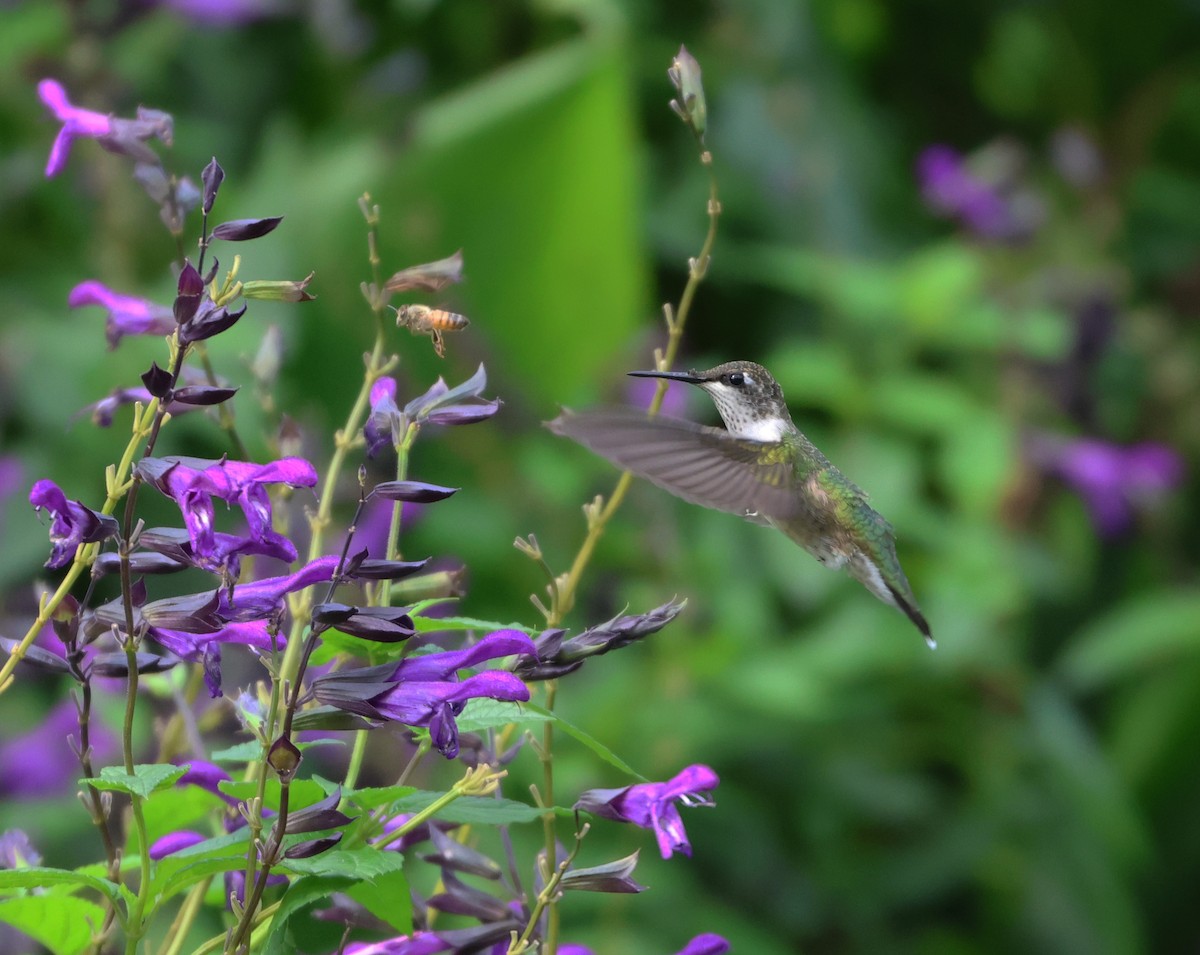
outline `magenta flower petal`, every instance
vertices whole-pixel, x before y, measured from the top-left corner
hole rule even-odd
[[[108,312],[106,320],[106,338],[110,348],[115,348],[124,335],[145,335],[166,336],[175,331],[176,323],[170,307],[157,305],[144,299],[115,292],[98,281],[89,280],[76,285],[68,295],[68,305],[72,308],[91,306],[100,306]]]
[[[96,138],[110,135],[113,129],[112,120],[109,116],[73,106],[68,99],[64,87],[55,80],[45,79],[38,83],[38,96],[62,124],[61,128],[52,146],[45,172],[45,177],[50,178],[62,171],[67,161],[72,140],[78,136]]]

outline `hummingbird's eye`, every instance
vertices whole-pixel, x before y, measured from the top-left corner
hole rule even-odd
[[[741,373],[731,373],[726,376],[728,384],[734,387],[743,387],[745,383],[745,376]]]

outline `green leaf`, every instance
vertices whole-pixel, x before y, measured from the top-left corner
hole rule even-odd
[[[28,935],[57,955],[76,955],[90,946],[93,933],[98,933],[103,926],[104,909],[93,901],[73,896],[44,896],[33,895],[0,900],[0,921],[9,925]]]
[[[525,708],[532,712],[554,720],[557,725],[565,732],[590,749],[603,760],[619,770],[633,777],[642,782],[648,782],[647,778],[636,771],[607,747],[589,734],[557,715],[552,713],[537,705],[526,703]]]
[[[55,885],[68,884],[91,888],[100,892],[116,903],[123,899],[132,900],[132,895],[121,886],[105,878],[78,871],[44,867],[27,867],[18,869],[0,870],[0,892],[6,889],[46,887]]]
[[[187,765],[162,764],[143,764],[134,766],[134,774],[129,774],[119,767],[106,767],[102,769],[98,778],[80,780],[78,785],[85,786],[90,785],[99,790],[119,791],[144,799],[149,797],[152,792],[169,787],[187,772]]]
[[[331,876],[343,876],[355,879],[372,881],[381,876],[402,869],[405,860],[400,853],[390,852],[367,846],[362,848],[334,850],[306,859],[285,859],[280,862],[280,867],[302,875]]]
[[[296,950],[287,932],[289,920],[294,915],[319,901],[326,900],[333,892],[344,891],[354,883],[353,877],[343,875],[302,878],[289,885],[272,918],[271,930],[264,947],[264,955],[288,955]]]
[[[216,763],[228,762],[233,763],[244,763],[256,761],[262,757],[262,745],[256,740],[248,740],[211,754],[210,760]]]
[[[358,881],[345,892],[349,896],[361,904],[375,916],[391,925],[398,933],[406,934],[412,931],[412,904],[408,881],[404,872],[399,869],[378,875],[373,881]]]
[[[292,811],[300,809],[320,800],[325,795],[317,783],[309,779],[291,781],[290,787],[291,792],[289,804]],[[247,781],[221,781],[218,785],[220,790],[236,799],[244,801],[257,795],[257,783],[252,780]],[[264,793],[264,806],[277,812],[279,808],[280,786],[278,779],[271,779],[267,781]]]
[[[244,869],[248,860],[244,852],[236,855],[226,854],[189,862],[186,857],[179,860],[182,864],[166,873],[157,873],[154,888],[160,902],[168,899],[198,882],[210,876]],[[159,862],[160,868],[166,860]]]
[[[435,618],[424,617],[414,614],[413,619],[415,628],[418,632],[447,631],[481,631],[492,632],[497,630],[510,629],[531,635],[537,631],[527,626],[516,623],[503,623],[462,616]]]
[[[507,799],[496,799],[489,797],[460,797],[436,813],[435,819],[464,824],[505,825],[533,822],[541,818],[541,810],[525,803]],[[443,797],[444,793],[425,791],[418,791],[394,801],[392,808],[395,812],[416,813],[426,808],[438,799]]]
[[[544,712],[534,712],[524,705],[515,702],[494,700],[486,698],[475,698],[468,702],[463,712],[456,720],[460,732],[477,732],[488,728],[513,724],[543,723],[555,719]]]
[[[1093,691],[1112,683],[1137,677],[1141,671],[1153,666],[1165,666],[1184,657],[1194,658],[1200,651],[1200,593],[1193,591],[1158,591],[1136,600],[1126,602],[1079,634],[1059,661],[1059,669],[1075,687]]]

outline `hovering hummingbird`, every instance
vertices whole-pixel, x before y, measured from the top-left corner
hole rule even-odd
[[[632,376],[670,379],[696,385],[711,396],[725,425],[725,430],[671,417],[651,417],[633,408],[598,409],[579,413],[565,411],[547,425],[556,434],[569,437],[621,467],[690,502],[741,516],[753,522],[777,528],[828,567],[845,569],[880,600],[906,613],[932,649],[936,645],[897,557],[893,527],[868,504],[866,494],[839,471],[793,423],[779,385],[766,369],[752,362],[734,360],[704,371],[675,372],[635,371]]]

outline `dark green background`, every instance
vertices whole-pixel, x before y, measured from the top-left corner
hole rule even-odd
[[[437,373],[461,381],[483,360],[505,408],[491,423],[421,437],[413,475],[464,489],[413,527],[405,553],[453,556],[471,568],[464,613],[537,624],[526,595],[543,582],[510,541],[535,531],[555,570],[565,570],[584,533],[578,506],[612,487],[613,470],[539,427],[560,406],[626,400],[624,371],[650,365],[663,301],[676,300],[703,235],[706,184],[687,133],[668,109],[667,67],[682,41],[702,63],[724,215],[714,261],[689,322],[684,364],[750,357],[777,372],[799,424],[897,526],[901,556],[941,645],[930,654],[904,618],[767,531],[636,486],[585,576],[574,626],[687,595],[681,620],[643,644],[591,663],[560,688],[560,709],[654,779],[704,761],[723,776],[715,810],[684,811],[696,857],[661,862],[644,833],[601,825],[583,854],[588,865],[643,846],[644,896],[567,899],[563,935],[607,953],[671,953],[700,930],[724,933],[740,953],[1112,953],[1195,950],[1200,860],[1200,599],[1194,474],[1200,435],[1196,322],[1200,304],[1200,9],[1188,2],[988,3],[760,0],[736,4],[413,2],[314,4],[313,11],[225,29],[200,28],[170,13],[105,3],[8,5],[0,17],[0,439],[25,467],[21,490],[4,504],[0,575],[9,594],[5,632],[17,631],[46,541],[23,498],[32,480],[53,475],[71,496],[99,503],[102,471],[125,440],[69,416],[162,357],[160,342],[132,340],[106,354],[98,311],[68,311],[66,292],[84,278],[168,302],[173,245],[120,160],[81,140],[58,180],[41,177],[54,129],[35,95],[36,81],[54,75],[81,105],[129,116],[139,102],[176,116],[168,168],[195,176],[214,153],[227,171],[218,216],[286,215],[276,234],[240,249],[247,278],[314,278],[315,302],[299,307],[259,303],[212,349],[221,372],[238,381],[268,322],[282,325],[289,352],[277,404],[302,423],[314,461],[356,392],[372,324],[357,287],[368,275],[358,196],[366,189],[382,207],[384,273],[464,248],[468,282],[437,300],[472,317],[440,364],[425,341],[397,332],[403,396],[423,391]],[[1066,290],[1102,288],[1115,307],[1114,333],[1086,386],[1098,409],[1090,435],[1119,443],[1165,441],[1192,463],[1187,482],[1114,541],[1099,538],[1080,498],[1024,461],[1021,437],[1035,430],[1082,434],[1054,397],[1076,322]],[[1043,195],[1049,219],[1032,244],[1013,248],[981,244],[923,209],[913,169],[921,148],[941,141],[968,152],[1002,135],[1025,152],[1024,178]],[[1106,158],[1105,180],[1083,193],[1066,186],[1046,158],[1051,135],[1068,124],[1089,132]],[[559,798],[626,781],[567,739],[559,743]],[[179,423],[166,450],[218,455],[218,429],[198,417]],[[70,841],[58,820],[16,804],[2,818],[37,832],[49,855]],[[243,433],[263,452],[267,422],[247,388],[236,403]],[[528,756],[514,766],[514,796],[539,773]],[[688,414],[712,419],[702,398]]]

